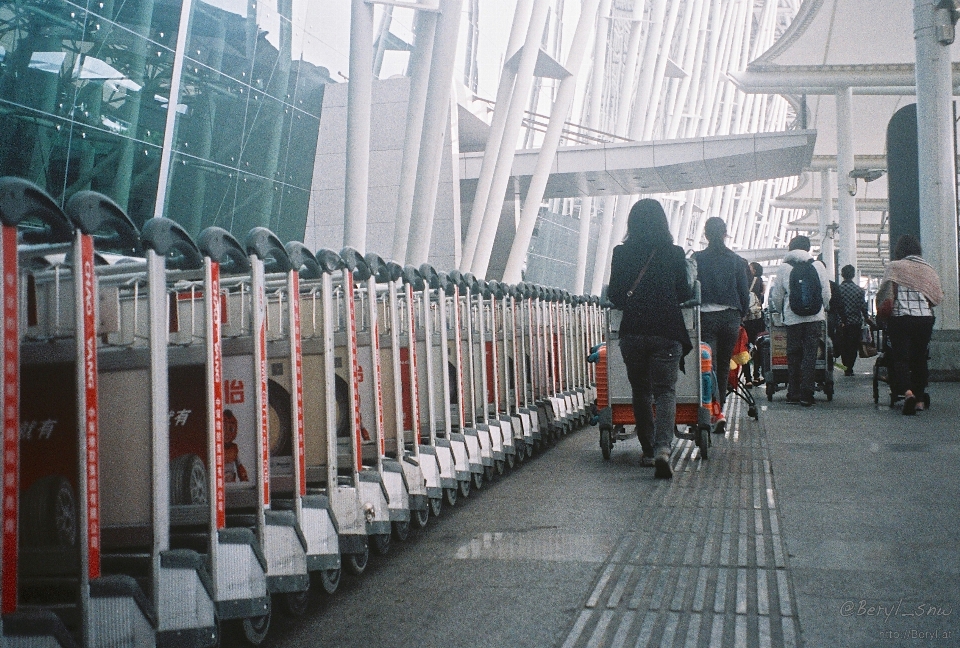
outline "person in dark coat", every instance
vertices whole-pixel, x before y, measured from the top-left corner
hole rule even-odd
[[[843,279],[836,292],[837,304],[837,335],[838,349],[842,364],[844,368],[845,376],[853,376],[855,363],[858,355],[862,334],[863,323],[868,314],[865,293],[863,289],[853,281],[856,274],[855,266],[847,264],[841,270],[841,275]]]
[[[763,269],[759,262],[753,262],[749,264],[750,278],[750,291],[755,296],[762,309],[765,299],[765,284],[763,278]],[[746,377],[746,387],[764,384],[759,358],[754,358],[745,365],[743,370]],[[765,323],[762,316],[754,319],[744,319],[743,326],[747,333],[749,344],[756,346],[758,336],[765,330]]]
[[[624,312],[620,328],[620,347],[632,391],[634,415],[643,452],[642,465],[655,465],[658,478],[671,478],[670,453],[676,414],[676,384],[681,360],[692,348],[680,305],[692,297],[684,251],[674,244],[665,213],[660,203],[652,199],[643,199],[634,204],[629,214],[626,239],[613,250],[608,297],[615,307]],[[655,418],[652,408],[656,404]]]
[[[726,247],[725,240],[727,232],[725,221],[718,217],[709,217],[704,226],[704,234],[708,242],[707,248],[693,254],[701,287],[701,303],[700,316],[702,341],[710,345],[713,352],[713,366],[715,371],[718,401],[722,407],[726,399],[729,366],[733,351],[739,337],[741,322],[749,310],[749,293],[748,266],[747,261]],[[724,433],[726,423],[721,413],[713,422],[715,432]]]

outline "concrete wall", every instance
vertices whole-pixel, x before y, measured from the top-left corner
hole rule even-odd
[[[374,81],[371,139],[367,234],[367,252],[374,252],[387,260],[404,261],[391,259],[405,131],[409,77]],[[327,85],[324,96],[313,182],[304,240],[309,249],[329,248],[338,251],[343,247],[346,149],[347,83]],[[443,158],[429,262],[439,270],[451,270],[459,262],[460,230],[459,179],[454,161],[458,157],[456,136],[452,140],[448,132]]]

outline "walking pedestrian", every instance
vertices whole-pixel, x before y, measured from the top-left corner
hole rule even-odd
[[[857,271],[853,265],[847,264],[841,270],[841,276],[843,280],[838,288],[839,298],[837,318],[838,324],[838,349],[845,376],[854,376],[854,367],[859,351],[864,320],[867,315],[867,306],[864,290],[853,281]]]
[[[787,330],[787,347],[788,377],[786,403],[807,406],[814,405],[815,369],[820,333],[826,318],[825,309],[830,302],[831,290],[825,266],[814,260],[810,253],[810,241],[808,237],[800,235],[793,238],[788,245],[788,251],[773,280],[770,291],[769,309],[780,317]]]
[[[763,278],[763,267],[757,262],[752,262],[748,265],[750,273],[750,291],[753,296],[750,299],[750,308],[748,314],[744,319],[743,326],[747,334],[748,342],[752,347],[756,349],[757,338],[763,331],[765,327],[762,310],[765,302],[765,284]],[[758,358],[752,358],[743,368],[746,379],[746,384],[748,388],[764,383],[761,364]]]
[[[701,339],[710,345],[713,352],[713,364],[716,381],[718,401],[722,407],[725,401],[730,360],[737,341],[742,319],[749,313],[750,293],[747,262],[728,248],[725,243],[727,231],[725,222],[720,217],[709,217],[705,223],[703,232],[709,244],[704,250],[694,253],[693,257],[697,264],[697,273],[701,286]],[[715,432],[723,433],[726,423],[722,412],[712,420]]]
[[[638,436],[643,450],[642,465],[654,465],[656,478],[671,478],[673,473],[669,462],[676,415],[676,385],[681,360],[692,348],[680,305],[692,296],[684,251],[674,244],[665,213],[660,203],[652,199],[642,199],[633,205],[628,218],[627,235],[623,243],[613,249],[608,296],[615,307],[624,312],[620,327],[620,347],[632,390],[633,406]]]
[[[933,308],[943,300],[943,294],[940,279],[933,267],[921,258],[921,246],[916,237],[906,234],[899,238],[894,250],[894,260],[887,267],[877,294],[878,318],[886,316],[893,359],[892,389],[896,395],[904,394],[903,415],[912,415],[924,407],[922,398],[928,382],[927,350],[935,319]]]

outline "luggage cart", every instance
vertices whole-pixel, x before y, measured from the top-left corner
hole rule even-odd
[[[788,379],[787,342],[787,326],[774,325],[771,313],[767,312],[766,319],[768,335],[758,338],[758,346],[761,351],[767,400],[772,402],[774,393],[786,388]],[[834,392],[833,366],[834,362],[832,343],[827,333],[827,324],[825,320],[821,325],[815,369],[815,390],[823,392],[828,401],[832,401]]]
[[[700,371],[689,370],[679,373],[676,388],[676,438],[694,440],[701,459],[708,460],[711,442],[712,362],[710,346],[702,342],[700,335],[700,287],[695,283],[695,298],[682,305],[685,324],[695,351],[699,351]],[[623,312],[611,308],[607,313],[607,342],[599,351],[600,358],[597,364],[600,447],[604,460],[609,460],[613,445],[630,437],[624,426],[635,423],[632,405],[632,391],[619,347],[619,330]],[[686,432],[679,431],[680,426],[686,426]]]
[[[492,295],[488,282],[471,277],[470,306],[472,343],[471,354],[474,370],[473,380],[475,401],[474,410],[474,424],[481,442],[481,450],[488,450],[490,457],[489,462],[483,457],[485,481],[492,481],[494,474],[502,475],[505,468],[504,442],[498,418],[491,416],[491,407],[495,405],[495,384],[492,330],[489,323],[491,313],[488,300]]]
[[[209,566],[218,620],[250,644],[262,643],[269,630],[272,606],[267,582],[268,564],[260,538],[253,529],[262,532],[264,463],[269,455],[260,456],[258,409],[247,402],[261,390],[252,388],[252,373],[256,365],[251,337],[251,265],[245,251],[229,233],[219,228],[206,228],[196,240],[204,258],[203,272],[168,273],[169,309],[168,381],[169,385],[171,485],[170,530],[172,548],[197,551]],[[232,346],[232,360],[227,360],[224,346]],[[242,428],[237,413],[245,420]]]
[[[499,422],[503,437],[506,467],[513,469],[522,460],[526,445],[523,436],[522,425],[516,406],[516,374],[514,364],[516,351],[515,328],[509,301],[513,292],[511,287],[492,280],[488,283],[491,293],[490,311],[492,338],[492,359],[494,382],[493,390],[494,398],[493,414]]]
[[[283,248],[288,262],[284,264],[278,248],[280,242],[267,229],[253,231],[248,242],[257,252],[258,257],[275,259],[266,278],[266,321],[268,377],[267,388],[270,411],[270,494],[272,515],[284,516],[302,536],[306,571],[313,581],[319,581],[324,591],[332,594],[338,585],[341,567],[338,538],[328,493],[308,492],[307,469],[307,426],[305,372],[303,309],[314,305],[301,296],[301,285],[318,285],[322,271],[314,255],[299,242],[288,242]],[[304,613],[309,602],[308,590],[285,592],[282,599],[288,612],[296,616]],[[310,428],[312,435],[311,446],[327,444],[326,428],[316,426],[324,419],[315,415]],[[315,385],[320,391],[328,380],[327,375],[315,370],[323,363],[311,363],[310,378],[317,381]],[[295,562],[300,561],[294,549]],[[314,311],[308,310],[311,319]]]
[[[372,539],[374,548],[381,556],[389,552],[392,533],[390,499],[383,462],[385,451],[383,412],[383,392],[379,351],[379,337],[375,273],[378,268],[372,268],[360,253],[350,248],[344,248],[340,253],[346,268],[344,279],[348,282],[344,292],[351,329],[356,339],[353,383],[356,391],[358,453],[356,457],[361,498],[367,511],[367,533]]]
[[[514,371],[517,378],[517,402],[523,438],[525,447],[521,451],[523,460],[532,457],[535,446],[540,439],[538,410],[534,404],[533,369],[531,343],[531,306],[529,292],[525,283],[514,285],[512,307],[512,318],[514,323],[515,339]]]
[[[406,363],[403,397],[405,429],[409,418],[409,434],[405,431],[405,447],[409,455],[418,463],[423,479],[427,509],[417,511],[413,518],[419,528],[426,527],[428,513],[436,517],[442,512],[443,485],[456,489],[456,482],[452,454],[446,447],[443,467],[438,453],[437,440],[438,421],[444,410],[450,415],[444,401],[437,402],[442,396],[442,386],[435,379],[437,368],[434,356],[437,352],[433,339],[436,326],[434,315],[439,310],[432,307],[429,279],[437,274],[429,265],[419,269],[406,265],[402,274],[404,295],[401,323],[401,361]]]
[[[108,199],[92,192],[79,192],[65,206],[72,242],[39,258],[27,245],[22,249],[20,301],[27,306],[21,314],[19,361],[20,380],[19,530],[5,539],[5,549],[17,551],[12,602],[25,612],[31,608],[55,612],[79,644],[90,647],[111,645],[132,646],[155,645],[157,624],[156,608],[135,576],[139,570],[111,562],[113,546],[103,546],[103,523],[114,524],[118,514],[116,499],[105,504],[101,468],[105,427],[101,421],[98,309],[100,276],[109,269],[102,253],[139,253],[139,233],[123,212]],[[147,510],[153,505],[151,470],[141,472]],[[154,554],[146,557],[146,574],[142,584],[152,590]],[[37,645],[21,636],[10,641],[22,645]],[[146,267],[140,258],[135,273],[142,276]],[[148,463],[153,463],[149,443],[144,447]],[[61,229],[61,223],[48,222],[49,230]],[[14,471],[12,482],[5,481],[5,489],[17,485]],[[101,213],[101,197],[107,216]]]
[[[311,282],[301,287],[301,298],[305,315],[301,319],[301,327],[304,333],[305,447],[308,495],[328,498],[333,516],[342,561],[352,573],[359,575],[365,571],[369,558],[368,519],[373,515],[373,506],[362,497],[360,478],[362,450],[360,446],[359,390],[355,382],[356,335],[354,322],[353,287],[352,274],[338,252],[322,248],[315,255],[322,272],[319,283]],[[327,568],[319,573],[320,586],[329,594],[334,593],[340,581],[341,569]]]
[[[39,187],[19,178],[0,177],[0,252],[2,256],[3,280],[0,289],[3,300],[3,382],[4,386],[3,455],[0,470],[3,480],[2,530],[0,534],[0,556],[3,576],[0,594],[0,643],[16,647],[55,646],[70,648],[78,645],[58,611],[77,627],[79,602],[71,595],[69,602],[73,609],[66,609],[52,600],[30,600],[22,595],[21,587],[29,587],[30,567],[22,565],[24,557],[19,538],[26,530],[19,520],[23,506],[21,456],[32,439],[29,435],[21,439],[24,419],[21,403],[24,391],[21,385],[21,345],[31,323],[37,325],[23,293],[31,286],[33,273],[51,268],[47,256],[63,257],[74,239],[74,227],[56,203]],[[77,522],[76,485],[69,482],[64,487],[61,476],[55,488],[46,489],[52,497],[39,498],[46,504],[40,512],[33,511],[35,524],[43,516],[44,545],[52,551],[64,547],[76,550]],[[65,446],[74,444],[78,429],[63,425],[61,432]],[[46,424],[40,428],[50,440],[57,425]],[[63,469],[73,474],[76,470],[76,454],[65,459],[75,462]],[[72,268],[63,268],[62,275],[77,268],[75,263]],[[82,578],[78,569],[71,578]]]

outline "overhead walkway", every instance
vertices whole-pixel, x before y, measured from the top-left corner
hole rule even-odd
[[[914,418],[873,403],[867,365],[861,360],[854,378],[837,377],[835,400],[806,409],[784,404],[782,392],[770,403],[763,399],[759,422],[745,418],[745,409],[732,399],[728,404],[729,430],[715,439],[709,462],[698,461],[686,440],[675,445],[673,481],[654,480],[651,469],[638,467],[639,445],[631,441],[614,446],[611,462],[601,460],[596,427],[582,430],[505,479],[493,483],[371,567],[362,580],[345,581],[335,598],[269,638],[269,646],[557,647],[561,648],[657,646],[684,647],[756,646],[869,647],[888,645],[959,645],[960,610],[960,473],[956,469],[960,448],[956,433],[960,387],[951,382],[931,385],[933,408]]]

